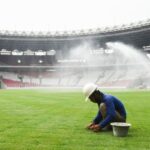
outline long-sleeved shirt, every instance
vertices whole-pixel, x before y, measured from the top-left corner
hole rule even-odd
[[[106,107],[106,116],[103,120],[101,113],[100,114],[100,109],[97,114],[97,115],[93,121],[93,122],[97,124],[98,122],[100,126],[102,128],[103,128],[109,124],[114,118],[116,114],[116,111],[119,112],[122,117],[126,118],[126,112],[125,108],[123,104],[120,100],[115,97],[111,95],[101,93],[102,95],[102,99],[101,103],[105,103]]]

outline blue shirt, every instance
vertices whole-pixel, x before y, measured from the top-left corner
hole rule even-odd
[[[111,95],[105,94],[102,93],[102,99],[101,103],[105,103],[106,107],[106,118],[103,119],[101,114],[99,109],[99,111],[98,111],[97,115],[93,121],[93,122],[97,124],[99,123],[100,127],[103,128],[109,124],[115,117],[116,113],[116,111],[119,112],[122,117],[126,118],[126,112],[125,108],[123,104],[120,100],[115,97]]]

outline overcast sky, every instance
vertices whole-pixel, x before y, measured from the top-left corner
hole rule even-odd
[[[37,31],[41,31],[72,30],[92,28],[117,25],[126,23],[136,22],[140,20],[145,20],[150,18],[150,0],[0,0],[0,30],[26,30],[30,31],[32,30]]]

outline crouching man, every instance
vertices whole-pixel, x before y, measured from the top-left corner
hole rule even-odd
[[[111,95],[106,94],[101,92],[96,85],[92,83],[88,83],[90,84],[86,84],[83,89],[83,92],[86,97],[85,101],[91,100],[90,101],[97,104],[98,106],[98,112],[96,116],[92,122],[87,126],[87,128],[94,131],[95,132],[101,131],[103,129],[111,129],[110,123],[113,122],[126,122],[126,111],[124,106],[122,102],[117,98]]]

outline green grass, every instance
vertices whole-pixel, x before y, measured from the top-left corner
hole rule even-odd
[[[50,92],[42,90],[0,90],[0,150],[135,150],[146,150],[150,149],[150,91],[141,91],[107,92],[116,96],[121,99],[124,103],[127,109],[128,115],[128,120],[133,126],[130,128],[128,136],[123,138],[115,137],[112,134],[112,132],[104,132],[94,133],[85,129],[85,126],[90,122],[97,112],[97,107],[95,104],[88,102],[84,102],[84,98],[81,92]]]

